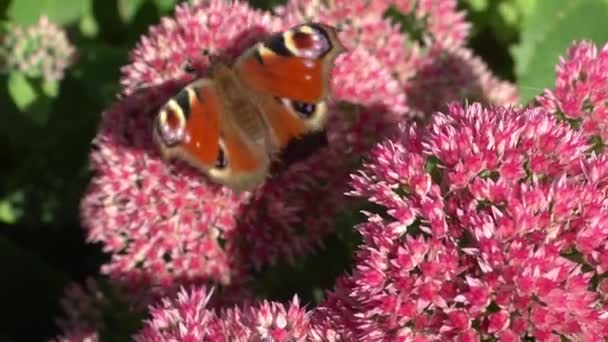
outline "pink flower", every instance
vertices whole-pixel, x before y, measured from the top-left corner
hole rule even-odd
[[[261,341],[265,340],[282,341],[306,341],[310,330],[308,313],[301,307],[296,296],[288,306],[279,303],[264,301],[260,303],[247,305],[243,308],[235,307],[217,312],[207,306],[212,293],[204,287],[188,290],[182,289],[176,298],[170,298],[163,299],[162,304],[150,308],[151,319],[146,322],[144,328],[134,337],[136,341],[227,341]]]
[[[159,296],[154,297],[149,294],[149,289],[137,289],[140,291],[132,291],[114,283],[102,281],[96,282],[93,278],[88,278],[84,287],[74,282],[68,286],[61,301],[62,315],[56,319],[57,325],[61,330],[61,334],[52,340],[58,342],[94,342],[107,339],[123,340],[140,328],[143,324],[142,320],[148,312],[147,308],[151,303],[155,305],[170,302],[170,298],[177,297],[181,301],[185,292],[182,288],[177,288],[172,294],[167,292]],[[201,313],[211,312],[217,308],[233,307],[237,303],[241,304],[251,302],[251,294],[245,288],[223,288],[214,295],[201,298],[196,296],[206,293],[204,285],[200,291],[196,290],[192,295],[192,301],[200,300],[199,306],[204,307],[206,311]],[[280,320],[282,306],[274,303],[262,303],[256,307],[262,312],[267,313],[262,310],[271,310]],[[194,309],[183,305],[181,312],[189,323],[197,318],[191,316]],[[168,312],[163,316],[153,316],[163,310],[151,310],[150,314],[157,319],[170,319]],[[236,317],[230,324],[237,326],[240,322],[240,318]],[[298,308],[292,308],[288,313],[292,319],[296,317],[292,311]],[[191,329],[200,329],[193,325]],[[296,298],[293,303],[298,303]]]
[[[326,129],[328,146],[320,148],[310,156],[285,167],[278,166],[266,183],[255,191],[238,195],[218,185],[210,184],[203,175],[182,163],[161,161],[148,126],[160,104],[191,79],[205,73],[210,58],[224,59],[229,62],[242,51],[266,34],[286,27],[280,18],[256,11],[239,2],[209,1],[177,6],[175,18],[165,18],[145,36],[131,54],[131,63],[123,68],[123,98],[104,113],[91,156],[91,162],[95,175],[80,207],[89,242],[101,242],[112,259],[101,268],[103,273],[133,289],[152,287],[161,290],[187,283],[203,283],[210,281],[224,285],[237,285],[245,281],[251,269],[305,255],[315,249],[332,230],[334,215],[347,205],[344,194],[347,189],[348,175],[360,164],[360,156],[366,153],[375,142],[391,132],[405,107],[404,100],[389,71],[368,51],[356,49],[337,60],[332,80],[334,98],[347,100],[360,106],[345,106],[329,103],[331,116]],[[183,70],[186,64],[196,70],[194,77]],[[145,89],[134,92],[140,85]]]
[[[462,46],[466,43],[471,28],[471,24],[465,20],[465,12],[457,10],[458,2],[451,0],[444,1],[424,0],[394,0],[392,1],[385,1],[390,5],[394,6],[400,10],[405,15],[412,15],[421,23],[426,26],[426,30],[423,30],[421,40],[426,41],[432,41],[437,45],[446,48]]]
[[[339,58],[333,71],[332,84],[334,98],[339,100],[362,104],[368,106],[380,106],[391,112],[398,113],[404,113],[408,110],[406,97],[398,81],[394,79],[389,70],[382,64],[380,59],[363,48],[355,48]]]
[[[446,104],[456,101],[468,100],[470,102],[479,102],[501,106],[515,105],[519,99],[516,88],[512,83],[500,80],[490,72],[487,65],[469,49],[464,47],[440,50],[433,49],[424,60],[420,61],[416,72],[405,84],[404,90],[408,96],[408,104],[413,111],[422,114],[429,114],[439,110],[444,110]]]
[[[608,235],[602,228],[605,210],[608,159],[588,154],[589,146],[584,135],[559,122],[549,113],[541,108],[520,109],[495,107],[487,108],[475,104],[468,106],[450,105],[448,113],[437,113],[426,128],[402,125],[400,136],[378,145],[360,174],[353,175],[351,195],[365,198],[386,209],[383,214],[368,214],[368,220],[357,227],[363,238],[352,275],[340,283],[318,310],[342,318],[333,320],[339,334],[356,340],[379,341],[387,338],[401,340],[474,340],[480,336],[508,341],[527,334],[541,340],[557,338],[559,333],[573,340],[592,340],[608,336],[608,317],[603,296],[594,288],[592,279],[604,272],[604,249]],[[573,253],[580,257],[565,257]]]
[[[553,188],[544,182],[587,173],[601,178],[604,169],[600,164],[579,162],[588,146],[581,137],[540,110],[521,111],[510,109],[451,106],[448,115],[439,114],[428,128],[396,129],[397,123],[413,110],[430,111],[443,105],[442,100],[474,96],[489,102],[509,103],[515,96],[510,86],[493,78],[482,63],[460,46],[468,29],[451,0],[440,6],[424,1],[413,7],[404,2],[399,5],[423,18],[434,14],[423,42],[409,41],[396,25],[380,17],[389,4],[346,3],[332,7],[311,7],[292,1],[276,15],[255,11],[241,2],[196,1],[178,6],[174,18],[166,18],[143,37],[131,54],[131,63],[122,69],[123,98],[105,111],[90,159],[95,175],[80,207],[89,242],[100,242],[111,259],[102,266],[102,273],[131,290],[151,290],[166,299],[151,309],[151,319],[137,337],[141,340],[263,339],[286,340],[380,340],[389,337],[405,341],[456,338],[466,342],[487,335],[546,328],[543,311],[521,324],[520,307],[541,308],[530,300],[538,298],[560,311],[575,298],[564,289],[576,289],[578,303],[564,322],[578,321],[593,334],[597,331],[590,317],[596,314],[594,292],[581,289],[589,280],[583,276],[568,284],[568,274],[579,275],[582,271],[555,251],[584,245],[584,257],[599,270],[605,262],[599,245],[562,227],[577,212],[567,205],[552,205]],[[329,24],[342,24],[341,40],[350,35],[350,51],[338,58],[332,76],[333,101],[329,103],[330,118],[327,127],[327,145],[288,166],[274,164],[272,176],[255,191],[239,194],[207,181],[205,177],[183,163],[162,161],[152,141],[149,125],[160,105],[191,79],[204,76],[211,59],[230,63],[238,54],[266,35],[294,25],[306,12]],[[398,133],[398,137],[372,149],[371,162],[351,180],[354,194],[386,208],[386,215],[369,214],[369,221],[356,227],[364,238],[353,274],[342,278],[322,306],[306,313],[295,299],[290,306],[267,302],[218,311],[210,309],[210,296],[202,284],[212,283],[241,289],[253,270],[312,253],[332,231],[336,214],[350,205],[349,177],[378,141]],[[454,74],[464,91],[449,82],[433,101],[425,101],[424,86],[440,80],[439,74],[453,67],[452,55],[461,64]],[[170,300],[172,291],[184,284],[193,288]],[[507,316],[496,315],[487,308],[496,303]],[[343,20],[349,12],[363,14],[350,23]],[[516,298],[506,285],[521,284]],[[543,227],[548,227],[549,241],[543,240]],[[550,209],[560,216],[559,220],[545,213]],[[563,192],[567,199],[577,192]]]
[[[57,319],[57,323],[63,334],[53,339],[58,342],[94,342],[99,341],[99,332],[103,327],[102,306],[108,304],[109,300],[99,288],[93,279],[88,279],[84,288],[77,284],[71,284],[67,287],[65,295],[61,302],[62,309],[65,316]]]
[[[124,93],[129,94],[142,87],[151,87],[165,83],[179,81],[183,85],[192,79],[192,75],[187,72],[187,66],[202,74],[212,58],[219,54],[221,58],[232,59],[265,34],[281,30],[280,21],[266,13],[252,9],[245,2],[203,1],[197,0],[191,4],[183,4],[176,7],[174,18],[163,18],[160,24],[150,28],[149,33],[142,38],[130,55],[131,63],[122,68],[122,82]]]
[[[12,26],[0,39],[0,61],[3,71],[19,71],[30,77],[40,77],[46,81],[57,81],[62,79],[66,68],[73,62],[75,55],[75,50],[68,40],[65,32],[57,25],[49,21],[46,16],[41,16],[37,24],[26,27]]]
[[[170,286],[177,278],[186,281],[211,279],[228,285],[232,276],[224,250],[218,240],[224,230],[233,228],[240,203],[247,198],[247,194],[237,195],[218,186],[209,185],[193,170],[183,165],[168,166],[153,151],[152,137],[146,125],[145,108],[139,108],[146,101],[136,97],[117,104],[104,114],[99,132],[94,142],[96,147],[91,156],[91,164],[96,173],[84,198],[81,203],[83,223],[88,232],[88,240],[92,242],[103,242],[104,251],[111,252],[111,261],[102,267],[102,272],[111,275],[114,279],[133,288],[152,284]]]
[[[556,66],[557,78],[554,90],[546,90],[543,95],[537,98],[541,105],[554,113],[562,115],[567,119],[576,123],[586,134],[599,136],[604,142],[608,137],[608,107],[605,102],[608,97],[608,46],[603,47],[599,52],[595,45],[589,41],[581,41],[572,45],[568,52],[568,57],[560,59],[560,63]]]

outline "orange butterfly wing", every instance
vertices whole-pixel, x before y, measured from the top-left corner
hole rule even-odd
[[[187,86],[165,104],[157,116],[154,129],[156,142],[160,147],[162,155],[166,158],[175,158],[182,159],[204,172],[213,180],[236,189],[246,188],[263,178],[268,168],[268,157],[256,149],[226,117],[222,100],[215,87],[213,81],[206,79],[201,79]]]
[[[328,94],[330,73],[335,59],[344,49],[337,37],[335,29],[325,25],[312,23],[297,26],[283,33],[274,35],[262,43],[256,45],[240,57],[235,64],[234,69],[240,79],[247,87],[267,96],[262,102],[261,106],[278,146],[283,147],[292,139],[321,128],[325,122],[326,107],[323,101]]]
[[[251,88],[268,93],[275,96],[288,98],[302,102],[315,103],[321,100],[324,91],[323,76],[323,62],[319,60],[313,60],[295,57],[286,57],[273,54],[268,51],[268,55],[263,55],[264,63],[260,63],[258,58],[252,57],[242,60],[239,66],[240,76],[246,83]]]
[[[311,23],[297,26],[282,33],[273,35],[264,42],[259,43],[240,57],[235,64],[235,71],[247,86],[258,91],[268,93],[274,96],[288,98],[299,102],[314,103],[321,101],[328,91],[331,68],[335,59],[345,49],[338,39],[334,28],[323,24]]]
[[[154,136],[161,149],[161,154],[166,158],[181,156],[197,161],[199,167],[206,168],[213,167],[218,158],[219,150],[221,104],[210,80],[203,79],[195,82],[185,87],[162,107],[157,116],[154,126]]]
[[[154,125],[154,137],[164,157],[183,159],[207,174],[211,180],[238,190],[250,189],[263,181],[269,169],[270,159],[293,139],[323,127],[326,117],[326,106],[324,100],[328,93],[330,72],[335,59],[344,49],[338,39],[334,28],[320,24],[304,24],[272,37],[248,50],[236,62],[232,69],[220,65],[209,79],[203,79],[193,82],[166,103],[157,116]]]

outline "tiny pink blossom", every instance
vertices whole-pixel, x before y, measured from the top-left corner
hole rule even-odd
[[[459,334],[458,335],[456,341],[461,342],[470,342],[479,341],[480,337],[478,333],[473,329],[469,329]]]
[[[488,317],[489,322],[488,325],[488,333],[494,334],[505,329],[509,326],[510,322],[509,317],[509,313],[505,310],[490,314]]]

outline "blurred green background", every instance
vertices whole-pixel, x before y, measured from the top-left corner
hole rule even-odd
[[[118,89],[119,68],[128,62],[128,52],[150,25],[157,23],[162,16],[171,15],[177,0],[0,0],[0,17],[4,33],[10,25],[33,25],[44,15],[67,31],[68,39],[77,49],[77,58],[61,81],[47,81],[5,68],[0,76],[0,179],[0,280],[0,341],[42,340],[58,334],[53,318],[59,314],[58,301],[66,284],[71,281],[81,281],[88,275],[95,276],[105,257],[98,246],[86,244],[79,223],[78,205],[89,178],[86,162],[90,142],[94,135],[100,114],[113,100]],[[608,0],[461,0],[459,4],[473,24],[470,46],[489,64],[494,73],[517,84],[523,101],[529,101],[544,88],[553,86],[555,64],[573,40],[590,39],[601,45],[608,39],[608,27],[605,23]],[[335,273],[343,270],[331,270],[326,277],[310,277],[315,267],[328,258],[349,260],[339,255],[345,252],[337,247],[302,262],[297,271],[279,268],[262,279],[263,292],[273,293],[276,298],[288,297],[303,289],[330,287]],[[267,9],[282,1],[251,1],[254,6]],[[290,272],[290,281],[284,281],[283,272]]]

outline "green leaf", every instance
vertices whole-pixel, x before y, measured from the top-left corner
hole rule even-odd
[[[488,0],[466,0],[466,2],[470,8],[474,11],[480,12],[483,11],[487,10],[489,3],[488,5]]]
[[[126,22],[131,22],[131,21],[143,3],[148,0],[119,0],[118,5],[118,10],[122,19]]]
[[[529,16],[535,9],[538,5],[539,1],[543,1],[541,0],[514,0],[515,6],[521,11],[524,16],[525,17]]]
[[[45,96],[55,98],[58,94],[59,88],[59,84],[60,83],[51,81],[41,82],[41,90],[42,92]]]
[[[88,0],[13,0],[7,11],[8,18],[12,21],[22,25],[28,25],[36,23],[41,15],[45,15],[53,22],[63,25],[77,21],[85,12],[88,7]]]
[[[28,78],[23,74],[19,72],[13,72],[9,74],[8,83],[8,91],[15,104],[22,114],[37,125],[42,125],[46,123],[49,117],[53,98],[57,96],[58,92],[58,83],[54,81],[46,82],[39,79],[34,79]]]
[[[24,195],[22,191],[17,191],[13,193],[6,196],[0,200],[0,222],[11,224],[15,223],[23,214],[23,207]]]
[[[601,45],[608,39],[608,26],[604,22],[608,7],[608,0],[540,0],[525,19],[520,44],[513,48],[511,52],[515,60],[517,81],[522,100],[527,103],[546,88],[552,88],[555,80],[555,66],[558,62],[560,55],[565,55],[567,48],[575,41],[589,39]]]
[[[159,10],[164,13],[167,13],[171,11],[175,7],[178,2],[183,2],[183,0],[154,0],[154,2]]]
[[[95,19],[92,6],[93,5],[91,1],[86,1],[86,7],[82,16],[81,17],[78,25],[81,33],[85,37],[92,38],[96,36],[99,31],[99,27],[97,22]]]
[[[118,5],[118,9],[120,14],[124,21],[129,23],[133,20],[136,15],[144,5],[152,5],[157,13],[167,14],[176,7],[177,0],[119,0]]]
[[[8,83],[8,87],[9,93],[14,102],[18,108],[22,111],[26,110],[30,106],[34,103],[37,97],[36,92],[33,87],[29,82],[27,78],[21,73],[17,72],[13,72],[9,74]]]

